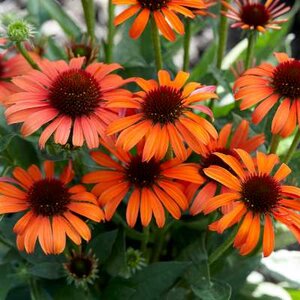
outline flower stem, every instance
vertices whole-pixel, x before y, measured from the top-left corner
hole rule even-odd
[[[228,31],[228,18],[222,14],[221,13],[219,28],[219,41],[217,55],[217,69],[221,69],[223,58],[226,48],[227,43]],[[221,8],[221,10],[226,11],[227,9],[226,7],[222,5]],[[230,0],[226,0],[226,2],[230,3],[232,1]]]
[[[143,235],[144,237],[141,244],[141,251],[144,253],[145,257],[149,258],[148,257],[147,248],[149,240],[150,234],[150,225],[147,225],[149,226],[143,228]]]
[[[38,65],[32,58],[21,42],[16,42],[16,47],[20,53],[26,60],[29,63],[33,69],[40,70],[39,66]]]
[[[184,50],[183,67],[183,71],[188,71],[190,62],[190,52],[191,34],[191,23],[190,19],[186,19],[185,26],[184,44]]]
[[[208,257],[208,261],[209,265],[211,265],[221,257],[229,248],[232,245],[238,229],[237,225],[236,228],[232,230],[232,231],[228,237],[226,239],[223,244],[222,244]]]
[[[95,40],[95,9],[94,0],[81,0],[84,13],[87,30],[89,36],[91,40],[92,45],[93,44]]]
[[[30,288],[30,292],[31,300],[39,300],[43,298],[41,295],[40,289],[39,288],[37,284],[37,282],[34,278],[30,278],[29,281]]]
[[[151,29],[152,39],[154,50],[156,67],[157,71],[161,70],[163,67],[162,56],[161,51],[161,47],[160,38],[157,26],[155,22],[154,17],[151,17]]]
[[[228,18],[222,14],[220,13],[220,19],[218,35],[219,37],[217,53],[217,61],[216,66],[219,71],[221,70],[223,58],[224,56],[227,44],[228,34]],[[212,98],[209,102],[208,106],[212,111],[213,109],[215,101]],[[221,5],[221,11],[227,11],[227,8],[223,5]],[[232,0],[224,0],[228,3],[232,2],[230,1]]]
[[[113,24],[114,16],[114,6],[112,2],[112,0],[109,0],[108,9],[108,30],[107,39],[106,58],[106,63],[111,63],[113,60],[113,51],[114,33],[114,22]]]
[[[298,128],[297,132],[289,149],[286,155],[283,160],[284,163],[288,163],[293,156],[294,153],[298,146],[300,142],[300,129]]]
[[[254,48],[256,40],[256,35],[254,31],[252,31],[249,33],[248,40],[248,45],[246,54],[245,65],[245,70],[247,70],[251,65],[252,60],[253,56]]]
[[[280,136],[275,134],[272,137],[270,148],[270,151],[268,152],[276,154],[277,150],[280,140]]]

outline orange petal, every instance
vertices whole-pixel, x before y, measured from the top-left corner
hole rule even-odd
[[[141,201],[140,212],[141,222],[144,227],[148,226],[151,220],[152,214],[151,204],[151,200],[152,194],[148,188],[143,188],[141,192]]]
[[[86,223],[79,218],[70,212],[68,211],[64,213],[65,218],[69,221],[84,240],[89,241],[91,237],[91,232],[89,228]]]
[[[134,227],[136,223],[139,210],[140,200],[140,193],[139,189],[134,189],[134,190],[131,195],[128,202],[126,212],[126,218],[127,222],[130,227]]]
[[[252,221],[248,234],[246,241],[241,247],[240,250],[240,254],[242,255],[246,255],[253,251],[253,250],[256,246],[259,240],[260,236],[260,216],[259,214],[255,214]]]
[[[235,200],[237,200],[241,198],[241,195],[238,193],[225,193],[218,195],[210,199],[206,206],[204,208],[204,213],[206,214],[210,213],[215,210],[225,205],[230,204]]]
[[[273,252],[274,248],[275,239],[273,226],[271,217],[267,214],[266,216],[265,214],[265,223],[263,237],[263,253],[266,258],[268,256]]]
[[[241,184],[237,177],[231,174],[230,172],[223,168],[218,166],[213,165],[203,170],[206,175],[211,178],[224,185],[230,189],[237,191],[241,191]]]
[[[198,214],[203,211],[207,204],[210,200],[215,194],[216,192],[217,186],[214,182],[210,182],[205,185],[205,186],[201,188],[199,192],[195,198],[192,205],[190,209],[190,213],[194,216],[194,215]]]

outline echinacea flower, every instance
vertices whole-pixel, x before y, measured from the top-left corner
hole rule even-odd
[[[278,134],[284,137],[288,136],[292,133],[296,126],[300,124],[300,61],[295,59],[289,58],[287,54],[283,53],[275,53],[275,56],[278,61],[278,65],[274,66],[268,63],[264,63],[254,68],[248,70],[234,83],[234,96],[236,100],[241,100],[240,108],[243,110],[247,109],[259,103],[252,115],[252,121],[256,124],[260,123],[272,108],[277,104],[279,105],[273,118],[272,123],[271,130],[273,134]]]
[[[66,276],[67,281],[70,285],[74,284],[76,288],[80,288],[87,289],[89,284],[93,284],[98,277],[98,271],[99,273],[98,264],[98,258],[92,253],[91,249],[86,253],[82,252],[82,249],[79,253],[73,250],[71,252],[67,257],[67,262],[63,264]]]
[[[116,143],[127,151],[134,147],[138,142],[145,138],[145,145],[142,156],[143,161],[148,161],[154,157],[159,160],[164,158],[170,144],[176,156],[184,161],[187,155],[185,143],[196,152],[200,150],[203,145],[207,145],[212,138],[217,139],[217,132],[211,123],[201,116],[193,112],[193,108],[212,117],[212,113],[210,109],[197,103],[197,102],[217,97],[214,86],[209,86],[203,87],[199,83],[193,82],[185,84],[189,77],[188,73],[180,71],[172,81],[168,72],[162,69],[158,73],[159,82],[137,78],[136,82],[144,90],[135,94],[133,99],[121,101],[113,100],[108,103],[108,107],[137,108],[137,113],[132,115],[115,121],[110,124],[107,131],[109,135],[120,132]]]
[[[106,169],[94,171],[83,176],[83,182],[87,184],[96,184],[93,188],[91,192],[98,196],[98,202],[104,209],[106,220],[110,220],[113,216],[117,208],[128,194],[128,200],[126,212],[127,223],[131,227],[135,227],[139,212],[142,226],[148,226],[151,220],[153,214],[159,227],[163,227],[165,222],[165,207],[175,219],[179,219],[181,215],[181,210],[186,210],[188,206],[188,202],[180,184],[174,180],[179,179],[200,184],[203,180],[199,174],[196,165],[192,163],[183,163],[177,159],[169,160],[164,162],[154,159],[144,162],[139,150],[135,156],[129,153],[120,148],[113,148],[108,145],[104,146],[121,162],[117,162],[103,152],[97,151],[91,153],[92,159],[98,164]]]
[[[0,187],[0,214],[10,213],[27,212],[18,221],[15,225],[13,230],[17,235],[17,246],[20,251],[25,249],[28,254],[33,252],[38,238],[42,249],[45,254],[58,254],[64,251],[66,243],[66,234],[75,244],[79,245],[82,238],[87,241],[91,239],[91,233],[88,225],[78,216],[81,215],[99,223],[104,218],[104,214],[98,206],[95,196],[91,193],[87,192],[84,186],[80,185],[68,186],[74,175],[71,164],[67,166],[59,177],[55,177],[54,163],[51,161],[45,161],[44,166],[45,173],[44,176],[36,165],[31,165],[27,171],[17,166],[13,172],[14,179],[6,178],[1,178]]]
[[[138,14],[132,25],[129,33],[131,38],[136,39],[142,34],[150,18],[153,18],[158,28],[166,39],[173,41],[176,39],[173,29],[178,33],[182,35],[184,34],[184,26],[177,14],[178,13],[190,18],[194,18],[195,16],[190,9],[205,9],[206,6],[203,0],[113,0],[113,4],[118,5],[130,5],[130,7],[125,10],[115,18],[114,24],[117,26],[133,16]]]
[[[249,137],[250,129],[249,122],[243,119],[233,132],[232,128],[232,124],[226,124],[220,131],[218,139],[209,143],[203,150],[200,154],[199,172],[206,181],[200,186],[196,184],[192,183],[188,185],[186,191],[188,198],[192,200],[195,196],[195,198],[189,212],[193,215],[199,214],[211,198],[216,194],[218,186],[218,182],[205,175],[204,170],[212,165],[216,165],[224,168],[228,170],[229,168],[215,153],[221,153],[236,156],[234,149],[239,148],[244,150],[250,153],[256,150],[259,146],[263,144],[265,139],[264,134],[260,134]],[[221,188],[221,193],[225,191],[224,187]]]
[[[279,25],[287,21],[287,19],[275,20],[280,16],[284,14],[290,10],[290,7],[285,5],[284,3],[280,3],[280,0],[267,0],[264,5],[258,0],[235,0],[233,1],[238,5],[235,7],[225,1],[221,1],[224,7],[228,9],[227,11],[222,11],[223,14],[229,18],[233,19],[236,22],[231,25],[233,29],[239,27],[245,30],[255,30],[260,32],[264,32],[268,29],[280,29]]]
[[[72,59],[68,65],[65,61],[58,61],[52,62],[44,60],[41,64],[41,71],[35,70],[24,76],[17,77],[13,79],[13,83],[23,91],[12,95],[9,100],[10,107],[5,112],[8,124],[22,123],[21,132],[24,136],[29,136],[35,132],[43,126],[47,124],[40,135],[39,142],[40,147],[44,148],[47,141],[54,133],[54,142],[63,145],[70,143],[74,146],[81,147],[85,140],[88,148],[96,148],[99,144],[99,136],[106,140],[105,129],[110,122],[118,118],[118,115],[110,109],[106,108],[106,101],[110,99],[118,100],[119,99],[125,100],[131,98],[131,92],[119,88],[128,81],[115,74],[109,74],[113,71],[122,68],[117,64],[109,64],[97,63],[91,64],[84,69],[82,68],[85,58],[81,57]]]
[[[251,157],[246,151],[239,149],[235,149],[238,159],[233,156],[220,153],[216,154],[221,160],[233,170],[234,174],[225,168],[218,166],[211,166],[203,171],[207,176],[215,180],[227,188],[227,192],[211,198],[204,209],[206,214],[216,210],[224,205],[230,204],[234,204],[234,208],[208,227],[213,230],[221,233],[228,228],[238,223],[239,227],[234,240],[234,247],[239,249],[240,254],[245,255],[251,253],[258,243],[262,234],[262,246],[264,256],[269,256],[273,251],[275,242],[275,238],[273,221],[278,221],[287,226],[300,243],[300,188],[283,184],[283,181],[291,171],[287,165],[282,164],[273,175],[273,170],[275,165],[278,161],[278,156],[273,154],[267,155],[257,151],[256,159]],[[261,235],[261,225],[264,229]]]

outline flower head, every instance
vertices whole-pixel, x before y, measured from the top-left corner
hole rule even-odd
[[[142,156],[143,161],[148,161],[154,157],[159,160],[164,157],[170,144],[176,156],[183,160],[186,159],[187,151],[185,147],[185,143],[195,151],[199,152],[202,146],[208,144],[212,138],[217,138],[217,132],[211,123],[204,118],[194,113],[193,108],[213,117],[210,108],[195,103],[211,98],[218,98],[214,92],[215,88],[210,86],[203,87],[198,83],[192,82],[185,84],[190,74],[183,72],[179,72],[173,81],[167,71],[162,70],[158,72],[159,83],[153,80],[136,79],[136,83],[144,90],[135,94],[133,99],[120,102],[112,100],[108,103],[108,107],[136,108],[138,113],[115,121],[110,124],[107,131],[109,135],[120,132],[117,141],[117,145],[122,147],[127,151],[134,147],[138,142],[145,138],[145,145]]]
[[[22,91],[11,96],[8,102],[10,106],[5,113],[9,124],[18,123],[23,123],[21,131],[24,136],[29,136],[45,125],[48,124],[41,134],[39,141],[40,147],[44,148],[47,141],[54,133],[54,142],[63,145],[70,143],[74,146],[82,146],[85,140],[88,148],[96,148],[99,144],[99,136],[106,140],[105,130],[108,123],[118,118],[117,113],[106,107],[106,101],[110,99],[120,99],[124,100],[132,98],[130,92],[119,88],[128,81],[115,74],[109,74],[113,71],[122,68],[117,64],[109,64],[95,63],[88,66],[84,69],[82,68],[85,58],[81,57],[71,59],[69,65],[63,61],[58,61],[54,62],[44,61],[41,64],[41,71],[35,70],[24,76],[17,77],[13,79],[13,83],[21,89]]]
[[[279,0],[267,0],[264,5],[258,0],[236,0],[237,6],[236,8],[225,1],[221,1],[224,7],[228,9],[228,10],[221,12],[229,18],[233,19],[236,22],[230,26],[234,28],[239,27],[245,30],[255,30],[260,32],[264,32],[268,29],[280,29],[279,24],[283,23],[287,21],[287,19],[277,20],[276,19],[290,10],[290,8],[283,3],[280,4]]]
[[[220,153],[216,154],[221,160],[231,168],[232,172],[220,166],[211,166],[203,171],[206,175],[220,183],[227,188],[227,192],[221,194],[210,199],[204,209],[206,214],[218,209],[222,206],[228,204],[234,204],[233,209],[227,213],[220,219],[210,225],[210,229],[221,233],[228,228],[239,223],[239,228],[234,241],[234,246],[239,249],[241,255],[247,255],[255,248],[259,241],[261,229],[261,222],[263,225],[263,250],[264,256],[270,255],[274,248],[274,236],[273,219],[279,221],[287,226],[300,242],[300,203],[300,188],[292,186],[284,185],[282,182],[292,170],[286,165],[282,163],[273,176],[272,173],[275,165],[278,161],[278,157],[274,154],[266,155],[257,151],[256,159],[252,158],[246,151],[239,149],[235,150],[238,159],[233,156]]]
[[[240,108],[243,110],[247,109],[259,103],[252,115],[252,119],[255,124],[259,124],[272,108],[275,104],[280,103],[273,118],[271,130],[273,134],[278,134],[284,137],[288,136],[292,133],[296,126],[300,124],[300,61],[295,59],[289,58],[287,54],[283,53],[274,53],[278,61],[278,65],[274,66],[268,63],[264,63],[254,68],[247,70],[241,77],[237,79],[234,85],[234,95],[236,100],[241,100]]]
[[[76,244],[80,244],[82,238],[87,241],[90,239],[91,235],[90,229],[85,222],[80,219],[77,215],[81,215],[97,222],[103,220],[104,216],[102,211],[97,205],[96,197],[87,191],[82,185],[68,186],[74,175],[71,164],[67,166],[59,177],[55,177],[54,170],[54,163],[51,161],[45,161],[44,166],[45,174],[43,175],[37,166],[33,165],[26,170],[16,166],[13,172],[14,179],[1,178],[0,187],[0,214],[26,211],[25,215],[21,217],[14,227],[14,231],[17,235],[17,245],[19,250],[25,250],[29,253],[33,253],[38,238],[43,251],[47,254],[58,254],[64,251],[66,243],[66,235]]]
[[[8,24],[7,29],[7,38],[14,42],[22,42],[28,40],[33,37],[35,33],[33,25],[30,24],[24,20],[15,20]]]
[[[90,249],[87,254],[83,253],[78,253],[72,250],[70,256],[66,258],[68,259],[66,263],[64,263],[64,268],[66,273],[68,284],[74,284],[76,288],[82,288],[86,289],[88,284],[93,284],[98,277],[98,260],[94,254],[93,255]]]
[[[134,227],[136,223],[139,212],[140,212],[141,222],[143,226],[148,226],[154,214],[158,227],[163,227],[165,222],[165,212],[164,208],[166,208],[174,218],[179,219],[181,215],[181,210],[186,210],[188,203],[186,197],[183,192],[181,185],[173,180],[178,179],[185,180],[189,182],[201,183],[203,180],[197,170],[197,165],[190,163],[183,163],[179,160],[175,159],[163,162],[155,159],[154,158],[146,162],[142,160],[141,151],[134,155],[119,148],[113,148],[108,145],[104,146],[116,157],[121,161],[119,163],[113,160],[110,156],[98,151],[91,153],[93,160],[101,166],[107,168],[86,174],[83,178],[83,182],[89,184],[96,184],[91,191],[98,197],[99,205],[104,208],[106,219],[110,220],[121,202],[129,195],[127,206],[126,215],[127,222],[130,227]]]
[[[192,183],[188,185],[186,191],[188,198],[192,200],[194,198],[193,204],[191,206],[190,211],[193,216],[203,211],[203,209],[211,197],[212,197],[217,193],[218,182],[205,175],[204,170],[213,165],[219,166],[229,170],[228,165],[215,154],[220,153],[237,156],[234,150],[236,148],[242,149],[250,153],[256,150],[259,146],[263,144],[265,139],[264,134],[260,134],[250,137],[249,136],[249,131],[250,127],[248,121],[242,120],[233,133],[232,124],[226,124],[221,130],[218,139],[210,142],[202,151],[200,154],[200,159],[199,172],[206,181],[200,186]],[[225,191],[224,187],[221,188],[221,193]]]
[[[69,59],[75,58],[78,57],[85,57],[86,59],[85,63],[87,65],[94,62],[97,58],[99,53],[99,48],[92,45],[91,42],[81,43],[71,42],[66,48]]]
[[[131,6],[125,10],[115,18],[114,25],[119,25],[136,14],[138,14],[129,32],[131,38],[136,39],[142,34],[148,22],[150,17],[153,18],[158,28],[166,39],[173,41],[176,39],[173,29],[178,33],[182,35],[184,34],[184,26],[182,22],[179,18],[176,13],[179,13],[190,18],[194,18],[195,16],[190,9],[196,9],[200,10],[206,8],[205,1],[199,0],[197,1],[175,0],[113,0],[113,4],[120,5],[126,4]]]

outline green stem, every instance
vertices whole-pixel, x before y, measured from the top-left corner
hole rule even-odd
[[[157,71],[161,70],[163,68],[163,64],[161,51],[161,47],[160,38],[157,26],[155,22],[154,17],[151,17],[151,29],[152,39],[154,50],[156,67]]]
[[[144,254],[146,258],[148,256],[147,249],[148,244],[150,235],[150,225],[147,225],[149,226],[143,228],[143,233],[144,237],[141,244],[141,250]]]
[[[95,9],[94,0],[81,0],[84,13],[87,30],[89,36],[91,40],[92,45],[93,44],[95,40]]]
[[[228,18],[222,14],[221,13],[219,28],[219,41],[217,55],[217,69],[221,70],[222,63],[224,55],[226,49],[228,34]],[[226,11],[227,9],[226,7],[222,5],[221,8],[221,10]],[[229,3],[232,1],[230,0],[226,0],[227,3]]]
[[[191,34],[191,23],[190,19],[186,19],[185,27],[184,44],[184,50],[183,67],[183,71],[188,71],[190,62],[190,52]]]
[[[300,129],[298,128],[297,132],[289,149],[286,155],[283,160],[284,163],[288,163],[293,156],[294,153],[298,146],[300,142]]]
[[[247,70],[251,65],[256,40],[256,36],[255,31],[251,31],[249,34],[248,39],[248,43],[246,55],[245,64],[245,70]]]
[[[108,29],[107,40],[106,59],[106,63],[111,63],[113,60],[113,52],[114,34],[114,6],[112,2],[112,0],[109,0],[108,9]]]
[[[33,69],[40,70],[40,69],[38,65],[32,58],[25,48],[21,42],[16,42],[16,47],[21,54],[31,66]]]
[[[155,262],[159,261],[160,256],[162,251],[165,239],[165,235],[167,231],[163,229],[159,229],[154,240],[155,244],[151,260],[152,263]]]
[[[238,227],[234,228],[236,229],[233,229],[229,236],[226,239],[223,244],[220,245],[208,258],[209,265],[211,265],[221,257],[229,248],[232,245],[238,229]]]
[[[40,290],[35,279],[34,278],[30,278],[29,280],[30,290],[31,300],[39,300],[43,299],[41,295]]]
[[[277,150],[280,140],[280,136],[275,134],[272,137],[270,148],[270,151],[268,152],[276,154]]]
[[[222,14],[220,11],[220,15],[219,32],[219,37],[217,53],[217,61],[216,66],[219,71],[221,71],[222,63],[226,48],[227,44],[228,34],[228,18]],[[212,99],[209,102],[208,106],[212,111],[214,106],[215,101],[216,100]],[[227,8],[223,5],[221,5],[221,11],[227,11]],[[232,0],[224,0],[228,3],[232,2],[230,1]]]

